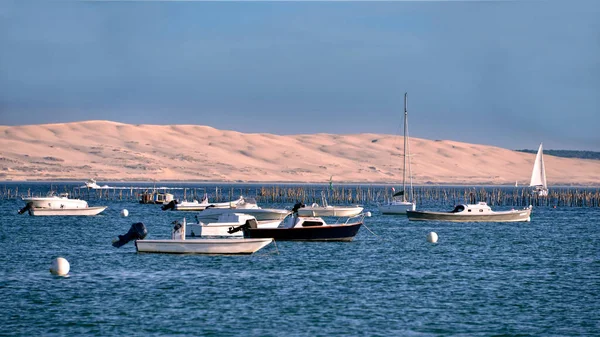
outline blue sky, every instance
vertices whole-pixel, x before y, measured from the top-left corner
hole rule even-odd
[[[430,139],[445,139],[520,149],[535,149],[542,141],[546,149],[600,150],[600,0],[551,1],[256,2],[74,1],[10,1],[0,2],[0,125],[18,125],[102,119],[134,124],[200,124],[228,130],[282,134],[319,133],[377,133],[394,134],[400,131],[404,92],[409,92],[409,122],[411,136]]]

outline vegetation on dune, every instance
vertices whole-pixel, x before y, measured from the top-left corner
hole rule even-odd
[[[571,158],[586,159],[600,160],[600,152],[591,151],[569,150],[548,150],[544,149],[544,154],[559,157]],[[537,150],[522,149],[520,150],[516,150],[514,151],[536,154]]]

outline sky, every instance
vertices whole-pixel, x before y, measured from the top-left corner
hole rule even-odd
[[[545,1],[465,1],[309,2],[101,1],[56,1],[0,0],[0,125],[60,123],[88,120],[107,120],[132,124],[194,124],[249,133],[298,134],[322,133],[347,134],[369,133],[401,134],[404,92],[408,92],[409,135],[432,140],[443,139],[515,149],[536,149],[542,141],[545,149],[600,150],[600,0]]]

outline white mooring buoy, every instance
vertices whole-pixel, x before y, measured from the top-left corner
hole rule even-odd
[[[127,209],[123,209],[121,212],[121,214],[123,217],[127,217],[129,213]]]
[[[66,276],[69,272],[70,268],[70,264],[69,263],[66,259],[62,257],[57,257],[59,258],[54,259],[50,267],[50,272],[54,275],[62,276]]]
[[[438,241],[438,237],[437,233],[433,232],[431,232],[427,234],[427,241],[431,243],[436,243]]]

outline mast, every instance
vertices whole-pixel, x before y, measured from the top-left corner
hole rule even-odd
[[[405,91],[404,100],[404,129],[403,133],[404,137],[404,141],[403,160],[404,158],[403,167],[403,201],[406,201],[406,178],[407,156],[407,148],[408,144],[407,133],[407,94]]]

